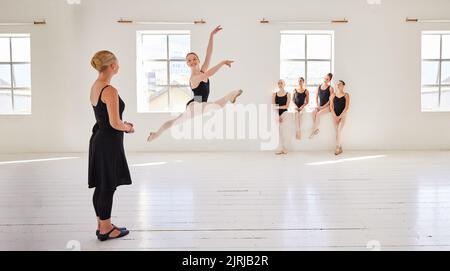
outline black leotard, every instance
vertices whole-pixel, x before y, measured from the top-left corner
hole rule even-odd
[[[340,98],[336,96],[334,97],[333,102],[334,107],[334,111],[337,116],[340,116],[343,112],[345,108],[346,104],[346,95],[344,95],[344,96]]]
[[[296,88],[294,96],[294,101],[298,108],[302,107],[305,103],[306,99],[307,94],[306,96],[308,90],[306,90],[302,93],[298,92]]]
[[[318,89],[319,96],[319,100],[320,106],[322,106],[326,105],[329,101],[331,93],[330,90],[331,86],[329,86],[324,90],[323,91],[320,85]]]
[[[275,103],[279,106],[286,106],[286,105],[288,101],[288,93],[286,93],[286,95],[281,97],[280,98],[276,92],[276,94]],[[279,115],[280,117],[283,113],[289,111],[286,109],[279,109]]]
[[[209,78],[208,81],[206,83],[203,81],[201,81],[197,88],[192,89],[192,90],[194,94],[194,98],[187,103],[187,107],[188,106],[193,102],[205,103],[209,100],[208,99],[210,92],[210,83]]]

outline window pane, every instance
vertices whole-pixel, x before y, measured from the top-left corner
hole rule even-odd
[[[31,90],[14,90],[14,109],[15,113],[31,113]]]
[[[161,62],[146,62],[144,66],[145,75],[146,83],[146,89],[144,90],[144,94],[145,100],[148,104],[149,111],[168,111],[168,106],[167,81],[167,62],[163,61]]]
[[[167,87],[164,87],[150,95],[148,100],[149,102],[149,112],[160,111],[164,112],[165,111],[169,111],[168,94],[168,92]]]
[[[444,35],[443,38],[443,47],[442,49],[443,59],[450,59],[450,35]]]
[[[167,62],[165,61],[157,62],[147,61],[144,66],[144,70],[146,74],[145,78],[147,78],[148,85],[159,86],[165,86],[168,84],[167,71]]]
[[[3,64],[4,65],[0,65],[0,87],[4,87],[11,88],[11,67],[12,66]]]
[[[0,114],[8,114],[12,113],[12,103],[11,90],[0,90]]]
[[[15,64],[17,65],[13,65],[14,69],[14,83],[15,81],[14,87],[25,88],[31,88],[31,71],[30,64]]]
[[[185,111],[187,102],[192,99],[192,90],[187,87],[171,87],[170,90],[170,111],[177,112],[181,112]]]
[[[442,62],[442,74],[441,81],[443,85],[450,85],[450,62]]]
[[[298,85],[298,79],[301,77],[305,77],[305,62],[303,61],[282,61],[281,64],[281,78],[285,80],[287,86],[294,86]]]
[[[170,58],[173,59],[180,59],[185,60],[186,55],[189,53],[190,49],[190,36],[188,35],[171,35],[170,37],[169,35],[169,40]]]
[[[307,38],[307,47],[308,59],[331,59],[332,42],[331,35],[308,35]]]
[[[173,85],[189,85],[190,71],[185,62],[186,61],[172,61],[170,64],[170,84]]]
[[[307,84],[311,86],[312,85],[319,85],[324,82],[324,77],[329,73],[331,72],[331,62],[329,61],[324,61],[322,62],[308,62],[308,80]]]
[[[440,57],[440,35],[423,35],[422,38],[422,59],[439,59]]]
[[[144,62],[145,60],[154,59],[167,59],[167,36],[165,35],[144,35],[143,38],[143,52]]]
[[[450,111],[450,87],[442,87],[441,92],[441,109],[444,110]]]
[[[438,87],[423,87],[422,90],[422,97],[421,101],[422,107],[422,111],[430,111],[437,110],[439,107],[439,91]]]
[[[13,62],[29,62],[31,61],[30,52],[30,39],[28,38],[12,38],[12,58]]]
[[[0,38],[0,62],[10,62],[10,43],[9,38]]]
[[[285,34],[281,35],[281,59],[305,59],[305,35],[283,35]]]
[[[422,85],[435,85],[439,84],[439,62],[422,61]]]

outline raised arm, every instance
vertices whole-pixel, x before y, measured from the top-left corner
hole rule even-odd
[[[202,73],[203,72],[206,72],[209,68],[210,63],[213,51],[214,43],[214,38],[215,34],[216,34],[222,30],[221,26],[219,25],[211,32],[207,49],[205,60],[201,68]]]
[[[201,73],[197,75],[191,77],[191,84],[193,87],[199,85],[201,81],[205,81],[206,80],[210,77],[216,74],[222,67],[226,65],[226,66],[231,67],[231,66],[234,62],[235,61],[228,60],[224,60],[212,68],[203,73]]]
[[[119,109],[119,99],[117,90],[114,87],[110,86],[104,90],[102,95],[104,99],[107,106],[107,108],[110,124],[114,129],[121,131],[127,132],[132,132],[133,128],[130,124],[127,124],[123,122],[120,118]]]

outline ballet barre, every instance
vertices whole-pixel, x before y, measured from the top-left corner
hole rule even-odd
[[[427,20],[414,18],[406,18],[406,22],[411,23],[450,23],[450,19],[431,19]]]
[[[193,25],[206,24],[206,20],[205,22],[202,18],[201,20],[196,20],[192,22],[181,22],[161,21],[137,21],[121,19],[117,21],[117,22],[121,24],[129,24],[148,25]]]
[[[259,22],[262,24],[267,24],[271,23],[278,24],[332,24],[343,23],[347,23],[350,22],[346,19],[335,19],[331,20],[315,21],[291,21],[280,21],[278,20],[272,21],[265,18],[264,18]]]
[[[44,20],[40,21],[28,22],[0,22],[0,26],[19,26],[36,25],[46,25],[46,21]]]

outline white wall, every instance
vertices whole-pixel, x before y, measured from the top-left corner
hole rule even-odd
[[[135,122],[138,132],[125,140],[128,151],[259,150],[258,141],[227,141],[173,140],[168,134],[151,144],[145,143],[147,133],[169,118],[170,114],[138,114],[136,98],[136,30],[159,29],[191,29],[192,49],[203,55],[209,32],[215,25],[221,24],[225,29],[218,38],[213,62],[228,58],[236,59],[236,65],[230,70],[225,70],[213,78],[211,99],[221,96],[230,89],[243,88],[246,92],[240,103],[269,103],[279,75],[279,30],[335,30],[335,79],[344,79],[352,96],[352,106],[344,136],[346,149],[450,149],[450,113],[420,113],[420,31],[425,30],[450,30],[450,24],[408,24],[404,22],[407,16],[426,18],[448,18],[449,0],[383,0],[381,6],[369,6],[365,0],[286,0],[218,1],[194,0],[186,1],[164,0],[82,0],[81,6],[70,6],[63,0],[0,0],[0,17],[2,21],[18,21],[47,18],[47,26],[21,27],[0,27],[0,33],[25,32],[32,34],[32,72],[33,114],[29,116],[0,116],[1,137],[0,152],[61,152],[86,151],[94,118],[89,102],[89,88],[96,75],[89,63],[92,55],[99,49],[110,49],[120,58],[121,72],[113,82],[127,104],[125,119]],[[201,18],[207,19],[208,25],[187,27],[165,27],[120,25],[115,22],[121,17],[139,20],[191,20]],[[350,24],[297,26],[262,25],[257,22],[264,16],[273,19],[322,19],[346,17],[350,20]],[[293,148],[301,150],[326,149],[333,146],[331,117],[322,121],[322,134],[316,140],[293,144]],[[311,123],[309,113],[304,122],[305,131],[309,129]]]

